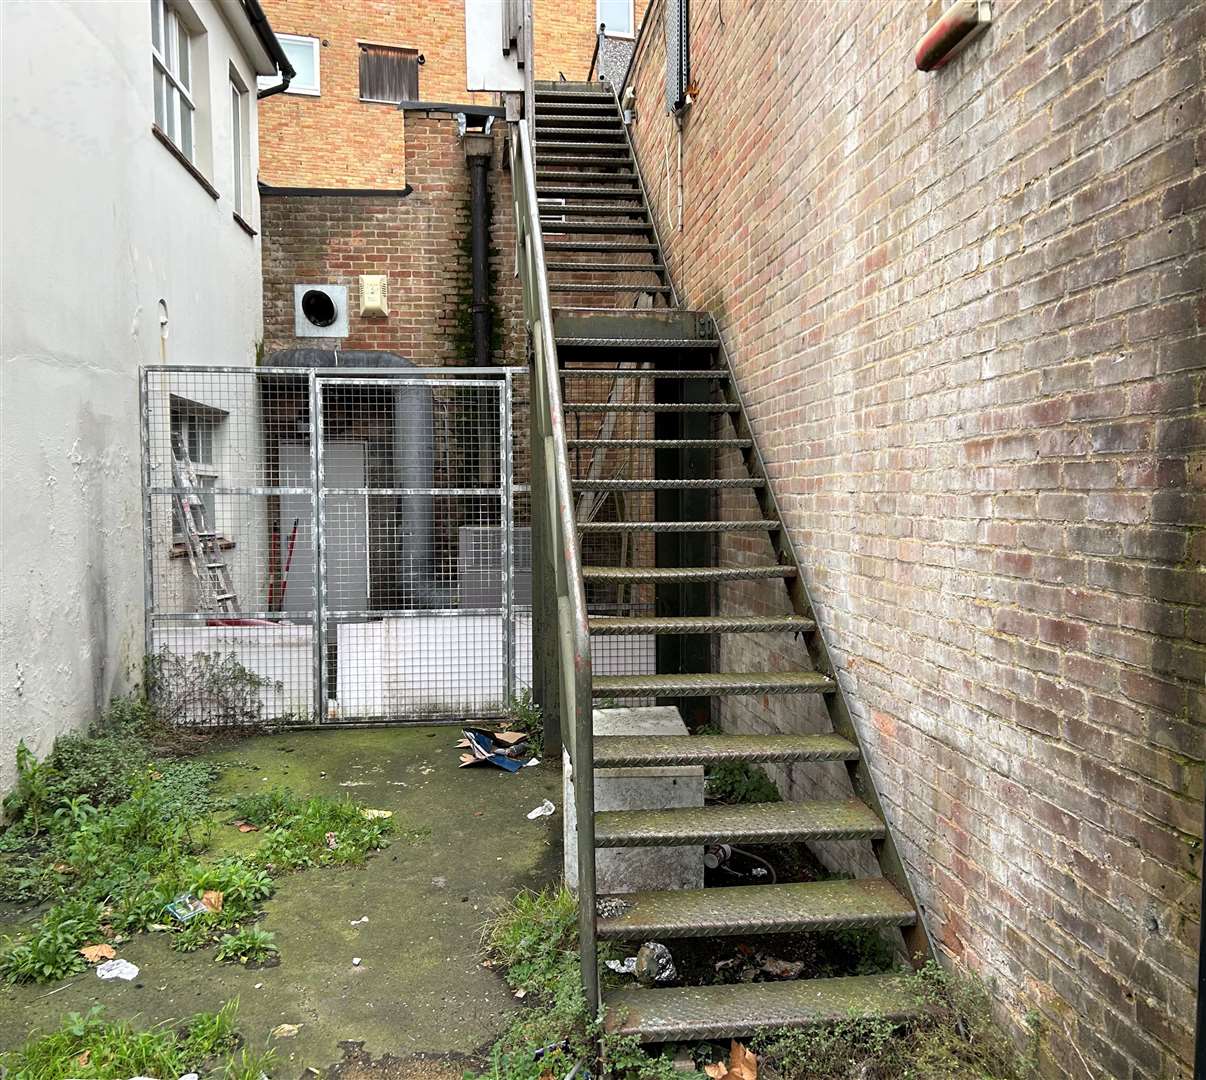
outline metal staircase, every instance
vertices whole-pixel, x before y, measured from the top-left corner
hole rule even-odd
[[[859,1012],[899,1018],[916,1008],[897,974],[751,984],[633,989],[599,995],[595,941],[786,933],[869,927],[900,933],[900,953],[915,963],[933,955],[911,889],[889,831],[726,357],[710,316],[678,308],[631,145],[613,93],[605,85],[536,83],[534,131],[520,123],[511,144],[524,301],[533,349],[534,690],[566,743],[574,775],[578,828],[583,974],[589,1003],[602,1009],[606,1028],[653,1042],[748,1035],[760,1027],[820,1024]],[[880,863],[879,878],[627,894],[622,914],[596,915],[594,849],[613,847],[828,841],[864,840]],[[593,811],[593,768],[733,763],[845,764],[854,794],[847,799],[642,811]],[[592,736],[592,699],[677,704],[690,725],[701,726],[724,695],[814,695],[825,703],[831,734],[703,734],[678,737]],[[713,671],[722,635],[796,635],[799,660],[783,670]],[[724,534],[765,538],[766,561],[716,566],[717,541]],[[790,614],[752,613],[739,607],[746,588],[781,581]],[[592,638],[595,656],[609,655],[608,674],[592,672]]]

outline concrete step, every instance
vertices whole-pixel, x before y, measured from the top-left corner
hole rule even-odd
[[[892,884],[881,878],[836,880],[768,885],[630,893],[616,898],[627,906],[621,915],[597,920],[597,933],[601,939],[643,941],[665,938],[686,938],[764,934],[824,932],[859,928],[908,926],[916,921],[916,911]]]
[[[885,836],[885,827],[881,819],[860,800],[829,801],[738,804],[656,810],[603,811],[595,813],[596,845],[602,848],[709,844],[726,842],[740,844],[786,843],[827,840],[872,840]]]
[[[734,761],[759,762],[802,762],[858,760],[859,751],[856,745],[836,734],[792,735],[721,735],[654,736],[596,736],[594,743],[594,760],[597,768],[710,765]],[[719,892],[741,891],[726,889]]]
[[[744,1037],[766,1028],[807,1028],[831,1024],[858,1015],[900,1021],[919,1014],[921,1008],[906,977],[893,973],[839,978],[659,989],[627,989],[606,994],[604,1002],[604,1026],[609,1033],[637,1036],[642,1042],[693,1041]]]

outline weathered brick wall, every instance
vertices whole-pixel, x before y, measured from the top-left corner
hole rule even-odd
[[[328,339],[294,338],[293,284],[315,282],[349,286],[350,333],[341,348],[393,350],[422,365],[472,364],[469,312],[471,293],[468,238],[470,218],[469,172],[453,118],[447,113],[407,112],[406,170],[413,189],[409,195],[262,195],[265,354],[293,345],[328,345]],[[492,358],[498,363],[525,363],[522,299],[514,272],[514,230],[509,170],[504,169],[503,125],[498,125],[490,174],[493,290],[496,326],[501,334],[501,347]],[[359,275],[387,274],[389,316],[359,316]]]
[[[427,61],[419,69],[419,91],[422,102],[492,104],[494,94],[466,92],[464,0],[424,0],[420,3],[386,2],[332,3],[321,0],[265,0],[264,7],[275,32],[320,38],[320,95],[276,94],[260,103],[260,179],[275,186],[401,189],[410,178],[405,174],[403,147],[407,135],[403,115],[392,105],[359,100],[359,43],[364,42],[418,49]],[[535,7],[535,40],[538,78],[580,80],[587,78],[597,28],[596,0],[537,0]],[[638,26],[646,0],[636,0],[636,21]]]
[[[1049,1026],[1051,1075],[1151,1078],[1189,1075],[1200,892],[1203,782],[1203,435],[1203,222],[1206,188],[1202,69],[1206,6],[1199,0],[1020,0],[995,4],[996,24],[947,71],[916,73],[910,52],[927,25],[926,5],[693,4],[692,64],[700,95],[684,127],[680,225],[676,130],[663,110],[664,46],[659,23],[639,49],[635,138],[674,276],[689,304],[716,314],[892,820],[943,954],[998,982],[1007,1011],[1039,1007]],[[725,708],[726,725],[770,730],[808,723],[797,705],[750,701]],[[791,649],[735,637],[719,659],[726,668],[792,663]],[[722,549],[730,564],[765,555],[734,540]],[[746,594],[769,611],[778,598]],[[805,793],[815,772],[792,778]]]

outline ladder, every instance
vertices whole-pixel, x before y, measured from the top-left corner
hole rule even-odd
[[[191,569],[199,588],[199,606],[202,611],[216,611],[230,614],[238,612],[237,597],[229,569],[222,556],[217,532],[207,521],[204,501],[198,493],[199,489],[195,470],[182,436],[174,431],[171,437],[172,451],[173,497],[177,514],[181,522]]]

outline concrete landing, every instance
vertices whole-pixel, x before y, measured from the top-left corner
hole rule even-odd
[[[360,869],[309,870],[282,878],[260,926],[277,934],[281,965],[258,971],[214,962],[211,949],[187,956],[170,950],[164,935],[139,935],[119,952],[142,969],[135,983],[101,982],[91,971],[65,984],[0,988],[0,1050],[20,1044],[31,1030],[51,1028],[67,1013],[103,1003],[111,1015],[149,1025],[217,1008],[232,997],[241,998],[239,1029],[258,1047],[281,1022],[302,1025],[296,1037],[276,1041],[284,1076],[300,1076],[307,1066],[323,1071],[340,1062],[344,1076],[370,1075],[376,1063],[389,1076],[458,1076],[502,1032],[516,1003],[499,976],[479,964],[478,933],[491,907],[525,887],[538,889],[558,879],[560,871],[560,774],[548,765],[507,775],[493,768],[457,769],[456,727],[305,732],[247,739],[205,756],[228,766],[219,782],[219,795],[232,795],[284,784],[300,792],[353,798],[367,806],[394,811],[397,830],[427,829],[431,835],[413,842],[402,835]],[[558,804],[558,814],[530,822],[524,815],[548,797]],[[222,829],[223,842],[236,849],[255,837]],[[0,933],[15,933],[26,920],[0,921]]]

